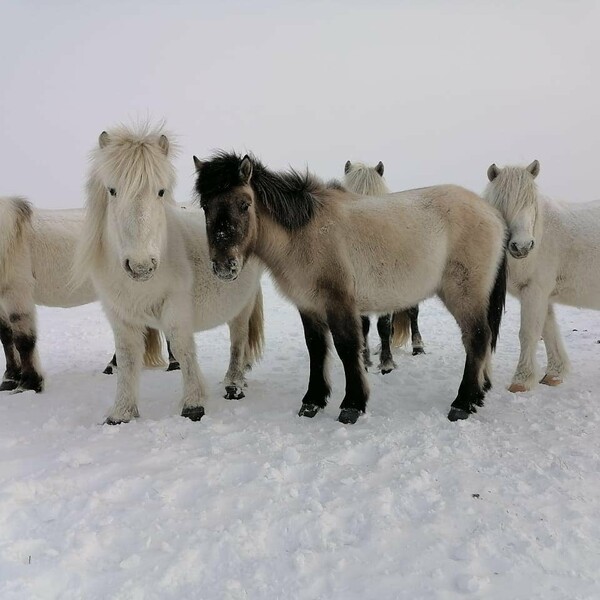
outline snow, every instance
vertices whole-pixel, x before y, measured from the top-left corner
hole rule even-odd
[[[372,393],[367,415],[352,427],[335,422],[344,387],[340,361],[332,360],[333,399],[327,410],[310,421],[296,416],[307,381],[307,358],[299,316],[265,278],[266,354],[250,376],[246,399],[239,401],[222,400],[220,382],[227,367],[228,333],[224,327],[197,335],[199,359],[212,393],[204,420],[197,424],[179,417],[180,374],[154,371],[142,374],[140,420],[116,427],[100,425],[113,400],[115,378],[101,374],[112,353],[112,335],[98,304],[67,310],[39,309],[40,352],[47,376],[47,391],[0,397],[0,597],[4,599],[328,599],[452,599],[456,598],[589,600],[600,598],[600,409],[597,392],[600,320],[599,314],[560,306],[558,316],[574,368],[564,385],[512,396],[506,389],[518,356],[518,303],[510,298],[495,361],[494,385],[484,408],[466,422],[451,423],[445,418],[462,374],[464,356],[456,324],[435,299],[422,304],[420,318],[427,354],[413,358],[406,349],[394,352],[399,368],[389,375],[369,374]]]

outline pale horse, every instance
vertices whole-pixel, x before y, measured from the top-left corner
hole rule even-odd
[[[540,163],[536,160],[526,167],[508,166],[500,169],[493,163],[487,171],[489,182],[483,197],[501,212],[509,226],[509,238],[507,242],[508,266],[508,290],[521,301],[520,356],[509,390],[513,392],[527,391],[537,384],[536,348],[541,336],[546,347],[547,367],[540,383],[555,386],[562,382],[569,369],[569,360],[562,341],[554,310],[554,304],[562,304],[585,308],[600,309],[600,280],[597,276],[600,265],[600,202],[573,204],[562,204],[539,194],[535,181],[540,169]]]
[[[98,299],[90,279],[85,279],[75,286],[70,285],[70,274],[76,245],[83,228],[84,211],[80,209],[64,210],[42,210],[33,208],[29,202],[19,197],[0,198],[0,336],[7,364],[0,386],[0,391],[12,390],[17,391],[33,390],[40,393],[44,386],[44,378],[37,349],[36,305],[68,308],[89,303]],[[147,329],[144,336],[146,348],[144,362],[147,367],[157,367],[165,364],[161,354],[160,334],[157,330]],[[104,371],[112,372],[114,358]]]
[[[237,399],[244,396],[245,372],[261,355],[263,339],[263,310],[260,280],[263,268],[259,260],[253,260],[244,276],[232,284],[222,282],[212,274],[213,266],[209,257],[204,217],[200,210],[178,210],[172,194],[176,172],[172,163],[173,147],[160,127],[155,129],[145,125],[136,128],[118,127],[101,133],[98,147],[94,150],[87,185],[87,209],[83,234],[76,256],[74,272],[79,279],[91,277],[113,329],[118,362],[116,399],[105,421],[109,424],[125,423],[138,415],[139,376],[143,351],[141,332],[147,327],[160,328],[171,342],[173,354],[180,364],[183,378],[182,416],[198,421],[203,415],[207,390],[197,360],[194,333],[228,323],[231,337],[230,365],[225,377],[226,398]]]

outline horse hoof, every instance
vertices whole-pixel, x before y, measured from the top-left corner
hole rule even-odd
[[[44,386],[44,382],[43,378],[32,377],[19,381],[18,387],[14,391],[15,393],[19,393],[27,391],[33,391],[37,393],[43,392]]]
[[[453,422],[460,420],[465,420],[469,418],[470,412],[460,408],[455,407],[451,407],[451,409],[448,415],[448,419]]]
[[[103,374],[110,375],[111,375],[114,373],[112,365],[109,365],[104,369]]]
[[[417,347],[418,348],[413,348],[412,355],[415,356],[425,354],[425,352],[423,348]]]
[[[172,361],[174,362],[170,362],[166,370],[167,370],[167,372],[171,371],[180,370],[180,363],[176,361]]]
[[[204,407],[200,406],[195,407],[187,407],[182,410],[181,416],[189,419],[193,421],[200,421],[205,414]]]
[[[225,388],[226,392],[223,398],[230,400],[239,400],[245,397],[243,390],[239,387],[234,385],[232,386],[226,386]]]
[[[18,381],[16,380],[5,380],[1,382],[0,387],[0,391],[10,391],[15,390],[18,386]]]
[[[525,385],[518,383],[513,383],[509,386],[508,391],[514,393],[525,392],[529,391],[527,387]]]
[[[127,423],[130,421],[127,419],[114,419],[110,417],[107,417],[104,422],[105,425],[109,425],[112,426]]]
[[[313,404],[303,403],[298,413],[298,416],[302,416],[312,418],[323,408],[317,405]]]
[[[358,409],[354,408],[343,408],[340,412],[338,419],[339,422],[345,424],[355,424],[359,417],[362,412]]]
[[[381,372],[382,375],[389,374],[393,370],[392,368],[384,369],[382,367]]]
[[[555,376],[548,375],[546,374],[539,383],[550,386],[557,386],[563,383],[563,382],[562,378]]]

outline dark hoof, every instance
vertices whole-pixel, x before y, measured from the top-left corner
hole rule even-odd
[[[475,405],[479,407],[483,407],[484,405],[484,399],[483,397],[481,398],[477,398],[474,402]],[[473,405],[472,410],[472,412],[476,412],[476,409]]]
[[[362,412],[358,409],[352,408],[342,408],[339,416],[338,421],[344,424],[355,424],[359,417]]]
[[[226,392],[223,398],[230,400],[239,400],[245,397],[243,390],[237,386],[226,386],[225,388]]]
[[[381,374],[383,375],[388,374],[394,370],[389,368],[387,369],[381,369]]]
[[[486,378],[484,382],[483,387],[484,392],[488,392],[492,387],[492,384],[490,380]]]
[[[0,387],[0,391],[10,391],[15,390],[18,386],[18,381],[16,380],[5,380],[1,382]]]
[[[452,407],[448,415],[448,419],[453,422],[460,420],[465,420],[469,418],[470,412],[460,408]]]
[[[109,417],[105,419],[104,424],[107,425],[111,425],[111,426],[123,424],[129,422],[129,420],[118,420]]]
[[[15,392],[33,391],[37,393],[42,393],[44,386],[44,382],[43,378],[35,377],[27,377],[29,378],[23,379],[19,382],[18,386],[15,390]]]
[[[182,410],[181,416],[189,419],[193,421],[200,421],[205,414],[204,407],[200,406],[195,407],[189,407]]]
[[[323,408],[319,406],[314,404],[309,404],[303,403],[298,413],[298,416],[302,416],[312,418]]]
[[[413,348],[412,355],[414,356],[418,355],[425,354],[425,352],[423,348]]]
[[[110,364],[104,369],[103,374],[110,375],[114,374],[113,365]]]
[[[167,368],[167,372],[170,371],[180,370],[180,363],[177,361],[172,361],[174,362],[170,362]]]

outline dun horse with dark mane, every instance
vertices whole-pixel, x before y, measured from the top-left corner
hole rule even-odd
[[[505,226],[495,210],[474,194],[462,188],[449,185],[419,189],[378,197],[364,197],[349,192],[338,185],[326,185],[310,174],[272,172],[254,157],[219,152],[205,163],[195,158],[197,174],[196,189],[205,212],[210,256],[215,274],[222,280],[235,281],[251,257],[256,256],[266,264],[282,292],[300,309],[310,360],[309,383],[299,414],[310,418],[326,405],[330,390],[325,367],[329,330],[345,371],[346,389],[338,420],[353,424],[365,410],[369,393],[363,365],[360,314],[391,312],[406,309],[437,293],[460,326],[466,351],[466,361],[462,381],[448,417],[452,420],[465,419],[483,403],[484,394],[490,387],[490,360],[498,334],[506,293],[506,271],[504,251]]]

